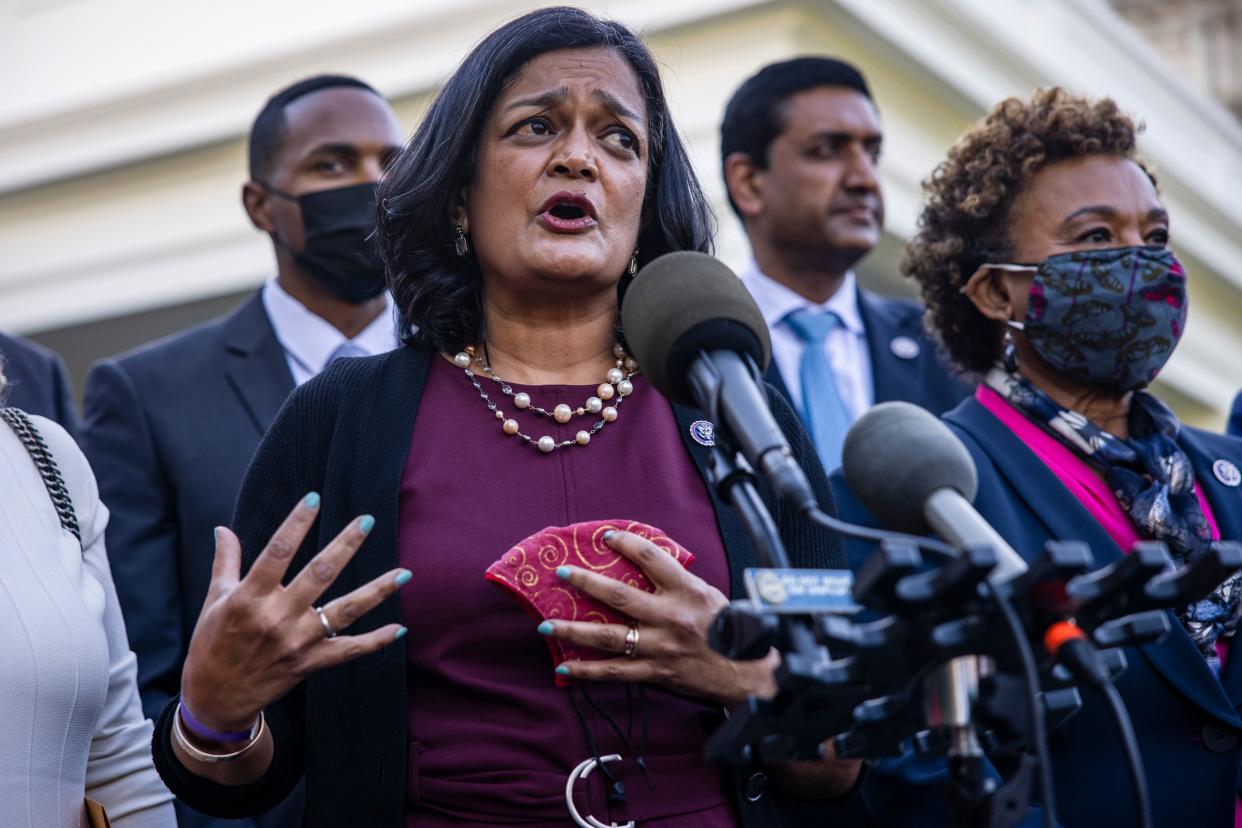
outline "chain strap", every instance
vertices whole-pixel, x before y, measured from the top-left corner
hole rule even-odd
[[[63,528],[67,530],[81,543],[81,534],[74,506],[61,472],[43,437],[27,414],[19,409],[5,407],[0,409],[0,416],[10,427],[17,436],[31,457],[41,476]]]

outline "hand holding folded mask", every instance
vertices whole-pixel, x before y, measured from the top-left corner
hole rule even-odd
[[[728,600],[722,593],[685,569],[694,562],[694,556],[658,529],[634,521],[610,520],[547,528],[516,545],[488,569],[486,577],[513,591],[542,622],[537,630],[548,637],[558,683],[567,684],[574,680],[658,683],[687,694],[710,697],[730,706],[749,694],[766,695],[774,691],[772,677],[777,655],[753,663],[733,662],[710,650],[705,639],[708,626]]]

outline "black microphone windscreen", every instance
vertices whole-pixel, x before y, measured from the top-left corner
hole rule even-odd
[[[765,320],[739,278],[727,266],[707,254],[691,251],[671,252],[652,261],[639,272],[626,292],[621,312],[623,330],[630,349],[657,390],[674,402],[695,406],[686,377],[692,361],[703,351],[726,350],[749,354],[762,371],[766,369],[770,354],[770,340]]]
[[[848,430],[843,449],[843,473],[850,488],[866,508],[888,528],[925,535],[930,530],[922,508],[933,492],[951,487],[972,503],[977,490],[977,473],[974,462],[965,446],[939,418],[918,406],[903,402],[886,402],[872,407]]]

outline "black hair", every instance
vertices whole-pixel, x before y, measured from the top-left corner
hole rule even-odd
[[[286,125],[285,110],[289,104],[309,94],[330,88],[347,87],[362,89],[383,98],[378,91],[359,79],[342,75],[319,75],[304,79],[282,89],[269,98],[254,120],[249,135],[248,153],[249,173],[251,180],[265,181],[271,173],[274,162],[285,136]]]
[[[640,266],[665,253],[678,250],[710,251],[713,218],[686,151],[673,126],[656,63],[638,36],[621,24],[572,7],[549,7],[524,15],[501,26],[475,47],[444,85],[414,135],[381,180],[378,196],[378,236],[404,342],[422,341],[450,354],[483,339],[482,278],[474,255],[456,256],[452,212],[456,196],[475,174],[475,154],[482,127],[494,103],[531,60],[549,51],[601,47],[615,50],[634,68],[646,103],[648,129],[648,175],[637,255]],[[618,289],[622,294],[630,279],[624,275]]]
[[[748,155],[762,170],[767,168],[769,147],[784,128],[781,107],[787,99],[803,91],[824,86],[852,89],[873,101],[866,79],[856,67],[837,59],[821,57],[800,57],[766,66],[742,83],[727,104],[721,127],[721,154],[722,172],[727,158],[736,151]],[[729,202],[735,213],[742,217],[730,193]]]

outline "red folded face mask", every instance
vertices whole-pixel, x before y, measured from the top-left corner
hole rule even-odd
[[[574,566],[604,575],[646,592],[653,592],[654,588],[639,567],[604,543],[603,536],[609,530],[626,531],[647,539],[672,556],[685,568],[694,562],[693,555],[658,529],[642,523],[622,520],[603,520],[579,523],[564,527],[548,527],[518,543],[485,571],[486,578],[510,590],[536,620],[561,620],[630,625],[634,620],[576,588],[556,575],[557,568],[564,565]],[[547,636],[546,640],[555,666],[567,660],[595,660],[619,657],[617,653],[607,653]],[[569,678],[554,674],[557,684],[564,686],[573,683]]]

